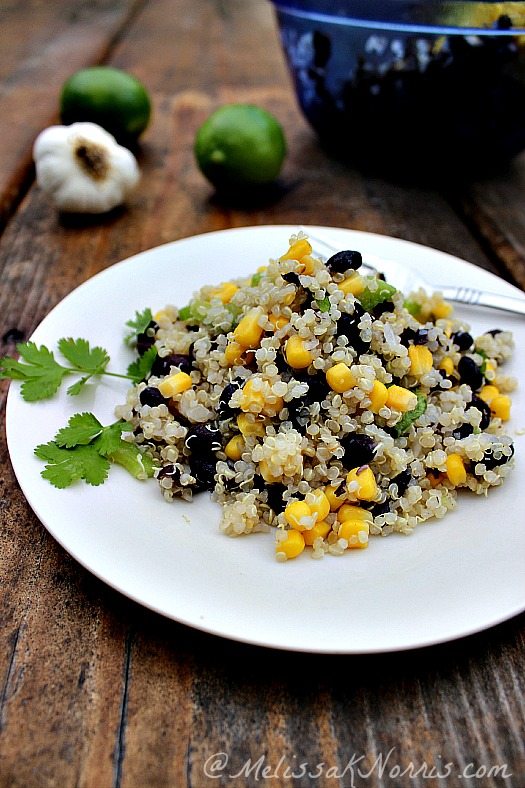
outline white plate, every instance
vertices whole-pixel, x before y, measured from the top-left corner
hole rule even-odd
[[[525,438],[516,436],[516,468],[502,488],[492,490],[487,499],[465,494],[456,509],[443,520],[422,525],[409,537],[372,538],[369,550],[316,561],[304,555],[283,565],[275,562],[273,534],[260,534],[234,539],[219,534],[219,508],[204,494],[192,504],[163,502],[154,481],[138,483],[118,467],[112,468],[108,482],[96,488],[80,483],[66,490],[57,490],[39,476],[43,464],[32,455],[36,444],[50,440],[72,413],[91,409],[104,424],[113,421],[113,407],[125,398],[126,382],[108,378],[78,398],[67,397],[64,391],[50,401],[29,405],[20,398],[17,384],[12,385],[7,404],[7,436],[12,463],[22,489],[35,513],[55,539],[87,569],[132,599],[175,620],[229,638],[267,646],[312,652],[356,653],[398,650],[441,642],[487,628],[525,609],[523,510],[525,506]],[[124,322],[147,305],[154,311],[167,303],[186,304],[195,288],[251,272],[283,252],[295,227],[277,226],[228,230],[177,241],[137,255],[100,273],[70,294],[43,320],[31,339],[54,348],[61,336],[84,337],[109,349],[112,370],[123,371],[132,358],[122,342]],[[336,247],[357,249],[412,266],[431,279],[438,271],[441,283],[463,283],[515,296],[518,290],[487,272],[441,252],[396,239],[341,229],[316,227],[311,231],[330,240]],[[523,379],[525,335],[524,318],[470,308],[464,313],[478,332],[496,327],[514,330],[518,352],[508,370]],[[523,390],[514,397],[511,431],[525,427]]]

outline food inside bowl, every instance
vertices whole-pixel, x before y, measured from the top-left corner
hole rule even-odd
[[[483,171],[511,158],[525,148],[525,39],[522,28],[525,23],[525,4],[521,2],[375,2],[318,2],[294,0],[282,3],[275,0],[282,41],[302,111],[325,143],[345,158],[372,168],[422,174],[445,175]]]
[[[461,488],[481,495],[502,482],[511,469],[514,446],[503,425],[509,418],[514,380],[501,371],[512,350],[511,333],[492,329],[475,339],[438,294],[428,295],[422,290],[406,296],[377,275],[365,276],[359,251],[344,249],[328,259],[316,255],[306,235],[292,236],[288,251],[246,278],[201,288],[184,308],[165,306],[134,339],[140,357],[151,357],[151,371],[128,392],[126,403],[117,407],[116,415],[133,426],[123,438],[151,454],[160,491],[168,501],[209,490],[222,507],[221,531],[232,536],[275,529],[277,560],[288,560],[307,550],[315,558],[368,547],[369,536],[411,532],[420,522],[442,517],[455,506]]]

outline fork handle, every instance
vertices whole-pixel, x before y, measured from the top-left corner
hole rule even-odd
[[[435,289],[440,291],[447,300],[478,306],[490,307],[498,310],[525,315],[525,295],[523,298],[508,296],[490,292],[483,291],[472,288],[465,287],[437,286],[436,284]]]

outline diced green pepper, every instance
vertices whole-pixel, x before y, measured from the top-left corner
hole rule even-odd
[[[410,299],[406,299],[404,303],[404,307],[412,316],[417,318],[421,311],[421,304],[415,301]]]
[[[395,287],[386,282],[377,279],[377,287],[373,290],[367,287],[363,290],[361,294],[357,297],[364,309],[370,311],[379,304],[389,299],[397,292]]]
[[[394,429],[397,438],[404,434],[409,430],[412,423],[424,413],[427,407],[427,399],[425,395],[418,393],[417,396],[417,403],[415,408],[411,411],[406,412],[395,426]]]
[[[322,299],[316,301],[318,307],[321,312],[326,312],[330,311],[331,303],[328,296],[326,296]]]

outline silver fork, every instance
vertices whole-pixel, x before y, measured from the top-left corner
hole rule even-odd
[[[411,290],[421,288],[431,291],[440,291],[446,300],[469,305],[487,307],[516,314],[525,315],[525,298],[514,297],[463,286],[455,286],[434,284],[425,279],[416,271],[406,266],[401,266],[396,262],[367,254],[362,267],[372,273],[383,273],[388,281],[402,291],[407,293]],[[324,240],[314,236],[306,230],[309,238],[316,246],[321,245],[332,254],[339,250]]]

